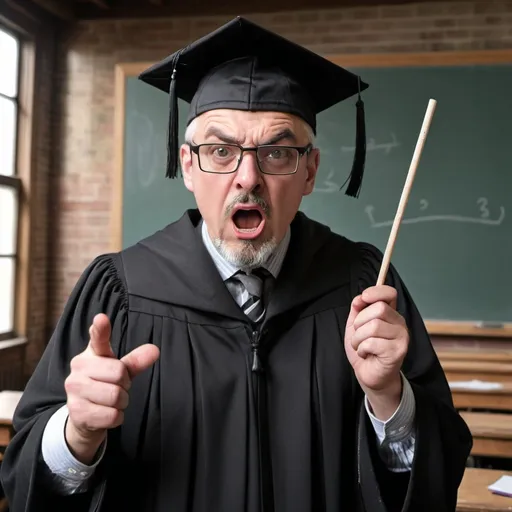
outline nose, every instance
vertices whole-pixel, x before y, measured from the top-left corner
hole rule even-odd
[[[256,158],[256,154],[252,151],[243,153],[241,162],[235,175],[235,184],[237,189],[249,192],[257,189],[262,186],[263,181],[261,173],[259,170]]]

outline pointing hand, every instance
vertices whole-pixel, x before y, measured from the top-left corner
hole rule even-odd
[[[65,383],[69,416],[66,428],[66,441],[77,459],[86,464],[90,463],[106,436],[107,430],[117,427],[123,423],[125,410],[129,402],[129,391],[133,379],[156,362],[159,356],[159,349],[150,343],[138,347],[119,360],[115,356],[110,345],[111,325],[107,315],[99,314],[94,319],[89,331],[90,339],[88,346],[83,352],[71,360],[71,371]]]

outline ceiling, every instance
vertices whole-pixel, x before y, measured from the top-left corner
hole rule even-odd
[[[80,19],[121,18],[137,18],[169,16],[206,15],[243,14],[247,13],[313,9],[318,8],[336,8],[346,6],[356,6],[360,7],[384,4],[400,5],[433,0],[279,0],[243,0],[187,0],[27,0],[59,17],[67,20]]]

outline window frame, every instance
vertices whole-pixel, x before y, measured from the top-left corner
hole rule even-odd
[[[15,189],[17,206],[16,227],[16,243],[13,254],[0,255],[0,259],[6,257],[14,259],[14,282],[12,330],[5,332],[0,332],[0,342],[26,337],[28,313],[29,255],[30,224],[29,193],[33,169],[32,160],[32,146],[34,126],[33,117],[33,105],[35,62],[35,50],[33,41],[24,31],[0,20],[0,30],[16,38],[18,42],[17,83],[16,94],[12,97],[2,94],[3,97],[15,103],[16,115],[14,155],[14,170],[12,175],[0,174],[0,185]]]

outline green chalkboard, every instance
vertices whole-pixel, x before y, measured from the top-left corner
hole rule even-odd
[[[437,321],[512,322],[512,64],[475,65],[409,66],[354,68],[371,86],[364,94],[367,116],[368,154],[364,186],[359,199],[348,198],[338,188],[346,179],[352,162],[355,120],[355,103],[350,100],[319,114],[317,144],[321,150],[321,164],[314,193],[304,199],[301,209],[311,217],[327,224],[335,231],[355,240],[367,241],[384,250],[429,99],[434,98],[438,103],[392,259],[416,301],[424,319]],[[125,113],[122,232],[123,246],[127,246],[180,217],[185,209],[196,206],[193,198],[181,181],[164,179],[168,106],[168,97],[132,77],[125,77]],[[180,104],[182,137],[187,105]]]

